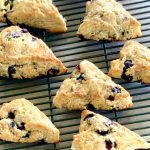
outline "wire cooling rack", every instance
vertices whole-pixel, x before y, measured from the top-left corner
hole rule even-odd
[[[22,144],[0,141],[0,150],[19,150],[17,149],[26,150],[69,150],[71,145],[72,140],[72,136],[78,132],[79,123],[80,119],[80,113],[75,111],[70,111],[57,109],[53,106],[52,101],[53,97],[60,86],[61,82],[67,77],[69,76],[75,66],[82,60],[87,59],[95,64],[106,73],[109,67],[110,61],[119,57],[119,51],[123,44],[123,42],[104,42],[86,41],[82,41],[75,36],[79,24],[84,15],[85,11],[85,0],[54,0],[55,5],[59,8],[60,11],[67,20],[68,29],[68,33],[58,34],[52,34],[39,30],[29,30],[32,34],[41,38],[46,42],[48,46],[52,49],[56,56],[60,58],[68,69],[68,73],[64,75],[58,76],[54,76],[29,80],[1,80],[0,85],[0,106],[4,103],[14,99],[23,97],[28,99],[32,102],[42,111],[48,116],[61,132],[61,142],[57,144],[34,143],[30,144]],[[97,111],[100,113],[110,118],[115,120],[131,129],[132,130],[138,133],[143,137],[150,143],[150,86],[143,84],[135,82],[136,83],[127,83],[122,80],[113,80],[120,84],[128,90],[133,98],[134,107],[130,109],[116,112],[106,111]],[[137,40],[150,48],[150,0],[120,0],[124,7],[142,23],[142,27],[143,37],[137,39]],[[0,26],[0,30],[7,26],[4,24]]]

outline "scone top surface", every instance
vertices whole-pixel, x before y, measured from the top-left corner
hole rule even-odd
[[[113,60],[111,63],[110,69],[108,75],[115,78],[122,78],[128,81],[128,82],[139,81],[150,84],[150,49],[149,49],[145,46],[135,41],[127,41],[124,45],[120,52],[120,58],[116,60]]]
[[[22,99],[18,99],[14,100],[9,103],[4,103],[1,108],[0,111],[0,139],[3,140],[15,142],[28,142],[26,143],[35,142],[41,140],[43,140],[48,143],[54,143],[59,141],[59,131],[51,122],[46,115],[42,112],[29,101],[23,98]]]
[[[26,29],[22,29],[17,26],[10,26],[12,27],[5,28],[0,34],[0,76],[4,77],[23,78],[32,78],[37,77],[43,75],[47,75],[48,71],[51,74],[61,74],[66,72],[67,70],[60,60],[57,58],[49,48],[42,40],[35,37],[30,34]]]
[[[77,33],[79,37],[87,39],[92,39],[97,41],[102,40],[114,40],[112,41],[121,40],[125,40],[141,36],[142,35],[141,31],[141,27],[140,23],[125,10],[122,5],[114,0],[90,0],[92,1],[87,1],[86,6],[86,15],[79,27]]]
[[[54,32],[66,32],[67,29],[65,20],[58,10],[53,4],[51,0],[8,0],[5,4],[7,6],[4,6],[4,5],[4,1],[1,6],[2,8],[4,7],[5,9],[7,11],[3,11],[1,15],[0,13],[0,21],[8,21],[15,25],[22,24],[24,24],[33,27],[42,29],[46,29],[47,31]]]
[[[117,109],[115,110],[128,108],[132,106],[132,99],[129,94],[124,88],[117,84],[112,81],[111,78],[106,75],[93,64],[90,62],[86,60],[84,60],[77,66],[76,67],[71,76],[71,77],[66,79],[62,84],[56,95],[53,100],[54,105],[59,108],[65,108],[73,110],[79,109],[83,109],[87,108],[89,104],[93,105],[96,109],[101,109],[108,110]]]
[[[112,121],[107,118],[103,116],[92,112],[87,110],[84,110],[82,113],[81,118],[79,134],[73,136],[72,150],[100,150],[143,150],[141,149],[149,150],[150,146],[144,139],[137,134],[131,131],[125,127],[116,122]]]

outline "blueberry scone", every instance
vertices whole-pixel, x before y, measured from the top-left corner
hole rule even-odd
[[[84,60],[77,66],[76,67],[71,76],[72,77],[65,79],[60,88],[57,92],[56,95],[53,100],[54,105],[59,108],[66,108],[72,110],[80,109],[81,110],[86,108],[90,105],[97,109],[110,110],[114,110],[114,109],[118,110],[128,108],[132,106],[132,98],[131,98],[129,93],[121,86],[113,82],[111,78],[106,75],[93,64],[90,62],[86,60]]]
[[[121,48],[120,55],[120,59],[114,60],[111,63],[110,69],[108,75],[115,78],[121,78],[127,80],[128,82],[139,81],[150,84],[150,49],[149,49],[143,45],[135,41],[127,41],[122,49]]]
[[[22,29],[17,26],[12,26],[3,30],[0,34],[0,75],[1,77],[12,78],[16,78],[20,79],[25,78],[32,78],[40,76],[49,74],[53,74],[53,75],[65,73],[67,70],[61,61],[57,58],[55,56],[53,53],[43,41],[31,35],[26,29]]]
[[[79,134],[73,136],[72,150],[150,150],[150,145],[141,137],[138,134],[131,131],[125,127],[116,122],[112,121],[107,118],[103,116],[92,112],[87,110],[85,110],[82,112]]]
[[[45,29],[50,32],[66,32],[67,29],[65,20],[58,10],[53,4],[51,0],[1,0],[0,5],[0,21],[4,22],[7,21],[15,25],[22,24],[41,29]]]
[[[54,143],[59,142],[59,131],[52,123],[44,113],[42,112],[29,101],[23,98],[19,99],[17,99],[12,101],[9,103],[4,103],[1,108],[0,111],[0,139],[2,140],[14,142],[28,143],[35,142],[42,140],[43,140],[47,143]]]
[[[86,15],[79,27],[78,30],[77,35],[81,38],[88,39],[92,39],[97,41],[102,40],[114,40],[112,41],[121,40],[125,40],[134,38],[139,37],[142,35],[141,30],[141,24],[132,16],[124,9],[122,5],[114,0],[91,0],[86,3]]]

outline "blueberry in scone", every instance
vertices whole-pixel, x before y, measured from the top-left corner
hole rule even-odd
[[[5,28],[0,34],[0,75],[1,77],[12,78],[16,78],[20,79],[27,78],[33,78],[49,74],[56,75],[65,73],[67,70],[65,66],[63,64],[53,53],[49,48],[42,40],[35,37],[30,34],[27,29],[22,29],[17,26],[10,26],[12,27]]]
[[[45,29],[50,32],[66,32],[67,29],[65,20],[58,10],[54,5],[51,0],[1,0],[0,3],[0,21],[2,22],[6,22],[11,23],[15,25],[22,24],[37,28],[41,29]]]
[[[71,149],[74,150],[150,150],[150,145],[141,137],[136,133],[130,130],[116,122],[112,121],[109,119],[99,114],[97,114],[87,110],[82,111],[80,126],[78,134],[73,136],[73,140]]]
[[[92,39],[97,41],[104,40],[114,40],[112,41],[121,40],[125,40],[134,38],[139,37],[142,35],[141,30],[141,24],[132,16],[126,11],[120,3],[115,1],[116,0],[91,0],[86,2],[86,15],[80,25],[77,32],[78,37],[82,39]]]
[[[59,131],[52,123],[47,116],[29,101],[23,98],[19,99],[17,99],[12,101],[9,103],[4,103],[0,109],[0,140],[10,141],[13,142],[30,143],[39,141],[43,140],[47,143],[54,143],[59,142]]]
[[[108,110],[117,110],[124,109],[132,107],[132,99],[129,93],[121,86],[113,82],[111,78],[106,75],[93,64],[87,60],[83,60],[79,65],[77,65],[70,78],[68,78],[64,80],[60,88],[57,92],[56,95],[53,100],[54,105],[59,108],[66,108],[72,110],[83,109],[93,107],[97,109]]]
[[[150,84],[150,49],[143,45],[135,41],[127,41],[124,45],[120,52],[120,58],[111,62],[110,68],[108,74],[110,76],[116,78],[120,78],[124,79],[129,82],[138,81],[140,81],[144,83]]]

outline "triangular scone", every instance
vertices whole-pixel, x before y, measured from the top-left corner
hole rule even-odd
[[[66,72],[67,70],[60,60],[59,60],[42,40],[35,37],[30,34],[26,29],[22,29],[17,26],[12,26],[3,30],[0,34],[0,76],[2,77],[23,78],[32,78],[44,75],[51,74],[61,74]]]
[[[141,24],[124,9],[122,5],[114,0],[91,0],[86,3],[86,15],[83,21],[79,27],[78,31],[77,33],[79,37],[87,39],[92,39],[97,41],[102,40],[115,40],[113,41],[120,40],[125,40],[138,37],[142,35],[141,30]]]
[[[84,109],[90,104],[94,106],[97,109],[109,110],[116,109],[116,110],[128,108],[132,106],[132,98],[131,98],[129,93],[121,86],[113,82],[111,78],[106,75],[93,64],[87,60],[83,60],[76,68],[73,72],[70,78],[67,78],[62,84],[56,95],[53,100],[54,105],[59,108],[67,108],[71,110],[80,109]]]
[[[72,148],[70,149],[75,150],[150,150],[150,145],[141,137],[137,134],[116,122],[114,122],[103,116],[92,112],[87,110],[84,110],[82,113],[81,119],[80,130],[79,134],[75,135],[74,135],[73,139]]]
[[[127,41],[122,49],[121,48],[120,55],[120,59],[114,60],[111,63],[110,69],[108,75],[115,78],[122,78],[130,82],[135,81],[141,81],[141,82],[150,84],[150,49],[149,49],[143,45],[135,41]]]
[[[51,0],[5,0],[5,6],[6,11],[3,13],[4,15],[0,17],[2,18],[6,17],[6,21],[9,20],[12,24],[16,25],[20,24],[24,24],[29,26],[42,29],[46,29],[47,31],[54,32],[66,32],[67,29],[65,20],[58,10],[53,4]],[[2,21],[4,21],[3,19]],[[3,8],[3,5],[2,6]]]
[[[28,143],[35,142],[42,140],[43,140],[48,143],[54,143],[59,142],[59,131],[52,123],[44,113],[42,112],[29,101],[23,98],[22,99],[18,99],[14,100],[9,103],[7,103],[3,104],[0,110],[0,139],[2,140],[14,142]]]

